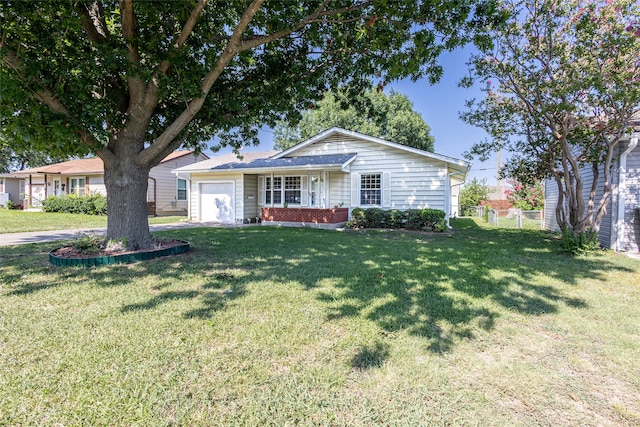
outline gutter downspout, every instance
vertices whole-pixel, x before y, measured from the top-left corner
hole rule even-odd
[[[451,176],[455,175],[466,174],[466,172],[459,171],[457,172],[452,172],[447,174],[445,180],[445,219],[447,228],[449,229],[453,228],[450,225],[451,203],[451,186],[450,184]]]
[[[189,174],[189,178],[184,177],[179,174],[180,173],[174,172],[177,178],[183,179],[188,182],[187,195],[188,215],[188,220],[193,220],[191,213],[191,206],[192,208],[191,201],[191,183],[190,176]]]
[[[619,162],[620,165],[619,170],[618,197],[618,204],[616,226],[617,235],[616,240],[616,251],[621,252],[625,252],[624,243],[625,237],[624,228],[626,192],[626,166],[628,154],[636,148],[638,143],[638,136],[635,136],[630,139],[629,147],[621,154]]]

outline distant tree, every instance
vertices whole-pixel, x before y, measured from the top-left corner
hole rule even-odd
[[[14,172],[18,170],[46,165],[66,160],[66,157],[53,157],[44,152],[33,149],[26,146],[18,146],[7,143],[4,136],[0,135],[0,173]]]
[[[201,150],[210,139],[238,150],[244,144],[258,144],[257,131],[264,125],[275,126],[277,120],[293,117],[328,90],[345,83],[358,92],[374,77],[384,83],[403,78],[438,80],[443,70],[438,63],[440,53],[472,41],[480,46],[492,43],[485,31],[504,21],[504,14],[497,0],[444,1],[312,0],[298,1],[232,0],[222,1],[192,0],[121,0],[117,2],[91,1],[0,1],[2,32],[0,39],[0,133],[21,135],[51,155],[82,155],[92,152],[104,161],[104,178],[108,199],[107,239],[125,239],[132,250],[154,245],[148,224],[146,198],[149,171],[171,152],[182,146]]]
[[[468,102],[468,111],[460,115],[465,122],[484,128],[492,137],[489,141],[475,144],[470,153],[483,159],[501,147],[513,153],[505,168],[505,174],[526,185],[538,180],[552,177],[560,195],[555,209],[557,224],[580,241],[588,241],[590,235],[597,234],[612,193],[611,165],[621,139],[629,130],[629,125],[640,104],[640,3],[636,0],[615,0],[604,2],[587,2],[575,0],[516,0],[504,3],[513,13],[508,25],[493,32],[495,47],[472,57],[472,73],[475,79],[486,83],[484,100]],[[593,179],[585,180],[581,172],[585,169],[593,171]],[[602,192],[598,191],[598,179],[603,181]]]
[[[471,216],[475,215],[475,208],[479,206],[480,202],[488,199],[490,192],[489,188],[486,183],[486,179],[478,180],[477,178],[473,178],[470,182],[464,184],[460,192],[458,200],[462,217],[463,216]]]
[[[302,113],[301,121],[293,126],[283,121],[279,122],[274,131],[274,148],[284,150],[329,128],[335,126],[377,137],[427,151],[434,151],[434,139],[430,132],[430,128],[418,112],[413,109],[413,104],[407,96],[392,90],[388,95],[381,90],[372,88],[367,91],[355,97],[347,91],[326,92],[324,98]]]
[[[507,198],[513,205],[516,208],[524,210],[540,210],[544,208],[544,188],[541,182],[538,181],[533,184],[525,184],[514,180],[510,180],[511,187],[504,191]]]

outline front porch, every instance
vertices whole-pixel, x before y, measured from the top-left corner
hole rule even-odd
[[[302,208],[294,207],[290,208],[276,207],[264,207],[261,211],[262,225],[275,225],[301,227],[323,228],[332,229],[342,226],[348,221],[349,208]]]

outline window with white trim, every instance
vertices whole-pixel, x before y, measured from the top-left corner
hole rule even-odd
[[[275,177],[265,177],[265,204],[282,204],[282,177],[277,176]]]
[[[179,201],[186,201],[187,199],[187,181],[186,179],[178,178],[177,181],[177,192],[176,199]]]
[[[275,177],[265,176],[264,179],[264,205],[270,205],[295,204],[302,204],[303,202],[302,194],[303,180],[302,176],[273,176]]]
[[[78,196],[85,196],[86,194],[86,179],[84,178],[70,178],[70,194],[74,194]]]
[[[285,176],[284,195],[284,199],[285,203],[300,204],[301,202],[301,176]]]
[[[364,206],[369,205],[378,206],[382,205],[382,187],[381,174],[377,173],[378,174],[362,174],[360,177],[360,205]]]

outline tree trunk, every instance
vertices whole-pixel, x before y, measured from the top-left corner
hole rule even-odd
[[[107,240],[124,239],[129,249],[134,250],[142,249],[151,247],[153,243],[149,228],[147,210],[147,195],[149,168],[136,163],[134,156],[124,156],[120,155],[115,162],[105,162],[105,172],[104,177],[107,194],[107,211],[108,217]]]

